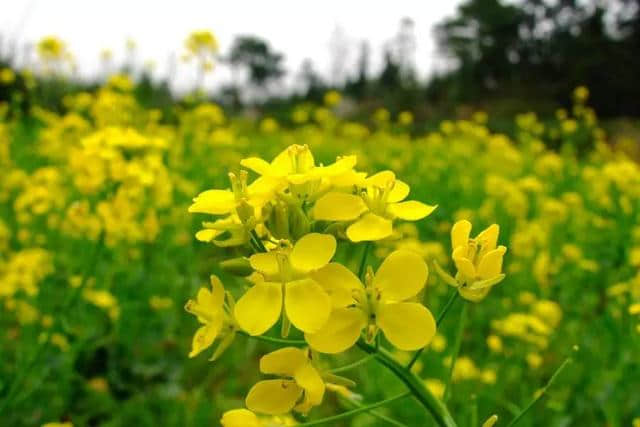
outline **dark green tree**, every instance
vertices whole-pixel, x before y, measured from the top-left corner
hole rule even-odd
[[[236,74],[238,70],[244,70],[247,74],[248,78],[248,82],[260,95],[268,95],[268,84],[279,80],[285,73],[282,62],[284,58],[282,54],[274,51],[265,40],[254,36],[237,36],[233,43],[228,56],[226,59]]]

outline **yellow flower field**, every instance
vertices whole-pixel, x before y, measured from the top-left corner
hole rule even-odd
[[[228,116],[220,106],[196,98],[176,103],[169,112],[142,107],[134,95],[135,81],[118,73],[95,91],[67,95],[61,113],[33,104],[25,114],[16,102],[0,106],[0,425],[211,426],[231,427],[308,425],[353,426],[506,426],[633,425],[640,416],[640,165],[610,140],[588,103],[588,89],[577,88],[572,111],[559,110],[556,119],[541,121],[532,112],[513,117],[510,135],[490,131],[487,114],[478,111],[467,119],[444,121],[432,132],[414,132],[412,113],[393,114],[381,108],[365,121],[349,121],[338,114],[339,92],[328,92],[323,105],[301,104],[287,118]],[[194,32],[189,55],[204,64],[218,41]],[[64,67],[66,46],[47,39],[37,46],[52,67]]]

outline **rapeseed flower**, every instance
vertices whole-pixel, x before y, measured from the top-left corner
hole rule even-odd
[[[305,332],[317,332],[328,319],[331,309],[331,300],[326,290],[314,278],[313,273],[327,265],[335,253],[336,241],[332,235],[309,233],[292,246],[287,242],[282,242],[279,247],[269,252],[254,254],[249,259],[252,268],[258,273],[254,278],[254,284],[238,301],[235,307],[235,316],[241,328],[252,335],[261,335],[272,327],[282,315],[283,319],[283,336],[288,334],[287,322],[289,321],[297,328]]]
[[[230,345],[235,338],[236,324],[232,316],[234,301],[230,296],[227,296],[228,301],[225,305],[225,292],[223,284],[217,276],[213,275],[210,278],[211,286],[211,290],[203,287],[198,292],[196,300],[189,300],[185,306],[185,310],[196,316],[198,320],[202,325],[196,332],[192,341],[192,347],[189,357],[193,358],[212,345],[217,338],[221,340],[210,360],[216,360]]]
[[[506,251],[506,246],[497,246],[499,231],[499,226],[495,223],[480,233],[474,238],[469,238],[472,226],[468,220],[462,220],[455,223],[451,230],[452,252],[452,257],[458,271],[454,279],[445,272],[435,263],[437,272],[448,284],[457,288],[461,296],[470,301],[477,302],[486,297],[491,288],[503,280],[505,276],[502,272],[503,257]]]
[[[346,229],[346,235],[352,242],[381,240],[391,236],[393,232],[393,220],[398,219],[413,221],[419,220],[431,214],[438,206],[430,206],[420,202],[411,200],[405,201],[410,191],[410,187],[402,181],[398,180],[392,171],[384,171],[367,178],[363,181],[357,195],[338,192],[329,192],[318,200],[314,209],[314,218],[318,220],[333,221],[353,221]]]
[[[334,308],[328,321],[321,329],[314,333],[306,333],[304,337],[313,349],[326,353],[339,353],[353,346],[360,336],[361,331],[366,327],[366,338],[371,343],[380,329],[386,337],[397,349],[408,351],[420,349],[430,343],[436,333],[436,324],[431,312],[419,302],[409,302],[424,288],[428,275],[428,268],[424,261],[416,254],[403,250],[398,250],[389,255],[374,274],[370,268],[366,275],[365,285],[349,270],[340,264],[332,263],[312,274],[313,278],[323,285],[332,298]]]
[[[257,383],[250,389],[245,402],[248,409],[255,412],[273,415],[285,414],[292,410],[306,414],[311,408],[318,405],[322,402],[325,391],[325,383],[321,375],[311,362],[308,350],[291,347],[286,347],[263,356],[260,360],[260,371],[265,374],[270,374],[282,377],[281,379],[264,380]]]

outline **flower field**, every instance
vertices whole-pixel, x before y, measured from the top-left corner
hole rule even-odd
[[[575,90],[572,109],[543,122],[530,112],[510,118],[509,133],[492,130],[490,117],[479,111],[462,120],[443,121],[431,131],[414,131],[412,113],[391,114],[382,108],[364,120],[351,121],[338,114],[339,93],[328,93],[323,104],[300,104],[285,118],[228,115],[216,104],[195,100],[177,102],[168,112],[143,107],[133,94],[134,83],[125,75],[114,75],[96,91],[66,95],[63,111],[53,112],[37,104],[22,109],[18,100],[0,105],[0,425],[13,426],[270,426],[309,425],[352,426],[627,426],[640,424],[640,166],[612,142],[589,105],[586,87]]]

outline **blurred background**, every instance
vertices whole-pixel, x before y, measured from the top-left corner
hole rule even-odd
[[[349,113],[369,112],[382,105],[393,112],[411,109],[420,121],[433,120],[475,108],[502,114],[531,110],[550,115],[558,105],[569,106],[571,90],[583,84],[591,90],[591,103],[602,117],[638,116],[640,88],[636,81],[640,71],[640,6],[637,0],[578,1],[570,0],[525,0],[521,1],[467,0],[426,4],[410,1],[364,5],[330,1],[311,7],[290,0],[273,4],[240,1],[220,7],[217,3],[192,1],[157,4],[150,18],[147,4],[120,1],[93,3],[65,0],[53,2],[27,0],[4,3],[0,26],[0,66],[16,69],[40,69],[44,66],[38,58],[38,41],[49,35],[55,35],[63,45],[65,59],[55,66],[66,78],[41,87],[42,95],[53,108],[62,98],[45,92],[94,88],[114,71],[126,71],[139,81],[138,96],[145,105],[166,107],[176,98],[197,88],[206,91],[206,96],[231,109],[258,107],[277,111],[302,101],[319,101],[327,89],[337,89],[351,101],[346,107]],[[216,41],[207,56],[190,61],[183,43],[188,34],[196,28],[214,29]],[[12,88],[2,85],[0,99],[6,99]],[[19,78],[12,84],[24,84]]]

